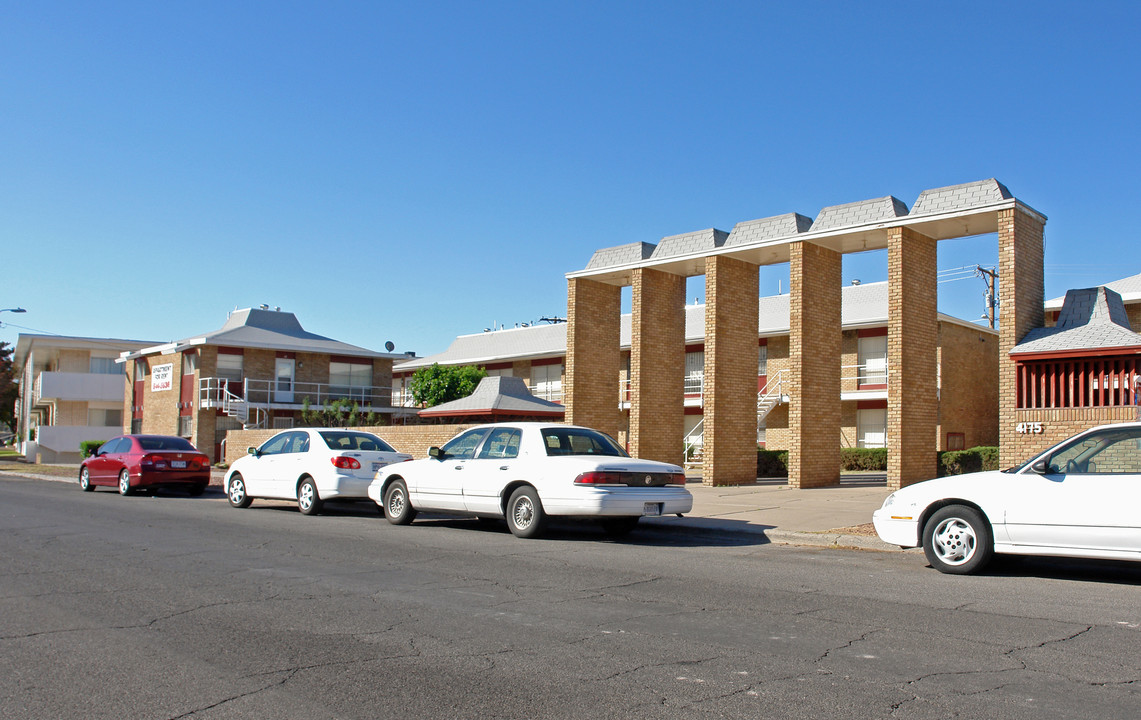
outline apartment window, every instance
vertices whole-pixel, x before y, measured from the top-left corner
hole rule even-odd
[[[870,337],[859,337],[858,342],[859,385],[885,385],[887,381],[887,363],[888,339],[886,335]]]
[[[948,432],[947,435],[947,450],[952,451],[959,451],[965,449],[965,433]]]
[[[329,393],[335,399],[342,397],[347,397],[351,399],[363,399],[372,381],[372,363],[364,364],[340,362],[330,362],[330,384]]]
[[[562,388],[561,388],[563,368],[562,364],[532,366],[530,389],[532,394],[536,397],[551,401],[561,401],[562,397]]]
[[[217,376],[231,382],[241,383],[244,378],[244,357],[241,355],[219,353],[217,357]]]
[[[513,370],[509,368],[489,369],[485,369],[487,377],[513,377]]]
[[[146,376],[149,372],[149,366],[148,361],[144,358],[140,358],[135,360],[135,380],[138,380]]]
[[[89,361],[89,372],[93,374],[122,374],[124,369],[123,364],[117,364],[114,358],[91,357]]]
[[[688,395],[700,394],[703,390],[704,366],[704,351],[687,352],[685,356],[685,370],[684,393]]]
[[[758,362],[758,376],[767,376],[767,345],[759,345]]]
[[[122,409],[89,409],[87,412],[87,425],[90,427],[122,427]]]
[[[179,421],[178,436],[185,438],[189,438],[192,436],[193,422],[193,416],[180,416]]]
[[[863,448],[881,448],[886,447],[887,408],[874,408],[857,410],[857,446]]]
[[[183,354],[182,373],[184,375],[191,375],[198,369],[198,354],[195,352],[191,352]]]
[[[294,427],[294,418],[290,416],[284,417],[273,417],[273,429],[290,429]]]

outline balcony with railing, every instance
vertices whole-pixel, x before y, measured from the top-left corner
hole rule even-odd
[[[392,407],[393,391],[391,387],[339,385],[324,383],[288,382],[276,380],[260,380],[248,378],[238,380],[216,377],[208,377],[199,379],[199,406],[204,409],[216,408],[242,421],[243,425],[258,424],[268,409],[295,410],[303,408],[306,404],[315,409],[324,408],[341,400],[356,402],[362,412],[383,411]]]
[[[33,404],[38,404],[42,401],[123,402],[126,385],[123,374],[108,374],[43,371],[36,376],[33,386]]]

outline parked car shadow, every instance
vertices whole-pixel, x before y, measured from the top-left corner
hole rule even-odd
[[[640,524],[626,536],[612,537],[605,533],[599,523],[588,521],[555,521],[550,522],[545,533],[539,540],[565,540],[579,542],[594,542],[638,546],[703,547],[737,547],[769,544],[770,540],[762,534],[709,529],[682,525]],[[453,528],[459,531],[510,534],[505,522],[499,519],[484,519],[422,513],[415,520],[416,525]]]
[[[1038,556],[999,555],[979,574],[983,576],[1000,577],[1033,577],[1066,581],[1106,583],[1141,586],[1141,564],[1135,561],[1048,557]]]

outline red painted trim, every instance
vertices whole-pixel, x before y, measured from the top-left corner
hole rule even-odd
[[[433,412],[429,410],[423,410],[418,413],[421,417],[464,417],[471,416],[508,418],[531,417],[538,417],[559,418],[564,417],[566,411],[540,411],[524,413],[518,413],[502,411],[495,409],[486,409],[458,412],[453,411]]]
[[[1141,355],[1141,345],[1112,348],[1108,348],[1101,351],[1096,351],[1089,349],[1032,353],[1021,353],[1011,352],[1010,357],[1019,363],[1057,359],[1085,359],[1115,357],[1127,357],[1135,355]]]
[[[685,346],[685,352],[704,352],[704,346],[703,342],[698,344],[690,344]]]
[[[768,338],[759,338],[758,342],[758,346],[767,346],[768,340]]]
[[[275,358],[282,359],[296,359],[296,352],[278,351],[275,354]]]
[[[684,415],[703,415],[703,407],[690,406],[686,406],[684,409]]]
[[[240,348],[224,347],[219,346],[217,349],[217,354],[236,355],[244,355],[244,349]]]
[[[482,364],[478,367],[482,367],[486,370],[493,370],[512,369],[514,363],[508,362],[501,362],[495,363]]]
[[[868,337],[879,337],[888,335],[888,327],[882,327],[880,328],[869,328],[859,329],[857,332],[857,337],[861,338]]]
[[[556,357],[554,358],[548,358],[536,359],[531,361],[531,366],[545,366],[563,364],[564,358],[562,357]]]
[[[373,360],[370,358],[365,358],[350,356],[334,356],[330,356],[330,362],[334,362],[359,365],[373,365]]]
[[[886,399],[875,399],[871,400],[857,400],[857,410],[880,409],[886,409],[888,406]]]
[[[887,385],[882,383],[875,384],[858,384],[858,390],[878,390],[887,389]]]

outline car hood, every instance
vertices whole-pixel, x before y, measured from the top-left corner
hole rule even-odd
[[[971,500],[993,492],[998,484],[1007,482],[1012,475],[998,471],[985,471],[967,474],[942,477],[913,484],[893,492],[891,496],[895,504],[912,504],[925,505],[934,499],[955,498]]]

